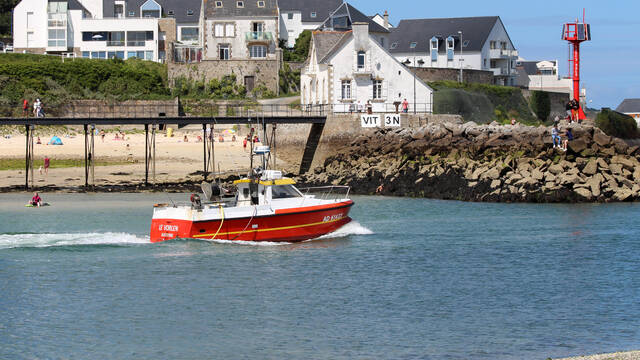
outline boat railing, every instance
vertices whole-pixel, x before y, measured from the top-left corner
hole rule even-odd
[[[299,189],[302,194],[304,194],[303,204],[305,199],[309,196],[313,196],[317,199],[338,201],[341,200],[348,199],[350,191],[350,186],[331,185],[333,186],[325,186],[315,187],[301,188]]]

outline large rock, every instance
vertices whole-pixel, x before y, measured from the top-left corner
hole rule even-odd
[[[593,140],[595,143],[602,147],[609,145],[611,141],[611,137],[605,134],[602,130],[598,129],[594,130]]]
[[[597,172],[598,168],[597,161],[593,160],[590,160],[585,166],[582,171],[585,175],[595,175]]]
[[[589,189],[580,187],[580,188],[573,189],[575,193],[586,200],[592,200],[593,196],[590,190]]]
[[[569,141],[568,146],[571,151],[575,153],[580,153],[585,150],[587,149],[588,145],[587,141],[583,138],[579,138],[577,139],[572,140],[574,141]]]
[[[619,164],[623,166],[625,168],[632,171],[634,170],[635,165],[633,161],[623,156],[614,156],[611,160],[612,165],[613,164]]]
[[[531,177],[535,179],[536,180],[540,181],[544,179],[544,173],[538,169],[533,169],[532,174],[531,172]]]
[[[548,171],[555,175],[556,175],[560,174],[564,172],[564,168],[561,165],[557,164],[552,164],[554,165],[549,166]]]
[[[622,165],[614,163],[611,163],[609,167],[612,173],[617,175],[621,175],[622,173]]]
[[[601,192],[601,185],[604,180],[603,176],[600,174],[596,174],[587,180],[586,183],[589,187],[593,196],[598,197],[600,196]]]
[[[614,191],[614,195],[613,198],[618,201],[626,201],[631,199],[633,195],[632,191],[630,189],[624,188],[619,188],[618,190]]]

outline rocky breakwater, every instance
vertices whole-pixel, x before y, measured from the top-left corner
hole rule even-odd
[[[561,133],[570,126],[576,139],[569,143],[568,152],[553,148],[550,128],[518,125],[482,125],[469,122],[433,124],[417,128],[381,129],[370,135],[361,135],[326,159],[323,166],[317,167],[307,174],[301,175],[299,181],[308,185],[335,184],[351,185],[353,193],[437,198],[471,201],[506,202],[588,202],[631,201],[640,199],[640,176],[639,147],[635,142],[609,137],[593,125],[561,124]]]

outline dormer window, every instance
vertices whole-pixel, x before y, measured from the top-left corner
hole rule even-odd
[[[311,12],[310,15],[311,18],[315,18],[317,17],[317,13],[315,12]]]
[[[260,8],[264,8],[265,6],[265,2],[263,1],[259,1],[258,0],[257,5]]]
[[[242,1],[237,1],[237,8],[244,8],[244,2]]]
[[[430,40],[430,44],[431,60],[434,62],[438,60],[438,50],[439,42],[437,38],[435,37],[434,37]]]
[[[390,49],[396,49],[398,45],[398,44],[399,43],[395,42],[391,44]]]
[[[128,14],[129,17],[131,17],[135,16],[135,12],[133,11],[129,11]]]
[[[192,16],[194,15],[194,11],[192,10],[187,10],[187,16]]]
[[[162,9],[160,5],[156,2],[153,0],[147,0],[145,3],[140,6],[141,17],[152,18],[160,18],[161,16]]]
[[[453,61],[454,57],[454,46],[455,42],[453,37],[449,36],[447,39],[447,60],[449,61]]]
[[[416,48],[417,46],[417,42],[411,42],[410,45],[410,49],[412,49],[412,50]]]
[[[173,10],[168,10],[167,15],[170,16],[174,16],[175,14]]]
[[[221,1],[216,1],[215,4],[216,8],[222,8],[223,6],[223,2]]]

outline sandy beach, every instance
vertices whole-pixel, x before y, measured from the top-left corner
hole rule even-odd
[[[95,160],[117,163],[117,165],[95,166],[95,185],[135,184],[143,182],[145,175],[144,157],[145,153],[145,138],[144,133],[128,133],[125,140],[115,140],[115,133],[107,133],[103,141],[100,136],[95,136]],[[198,137],[203,132],[195,130],[176,130],[173,137],[168,137],[162,132],[156,133],[156,183],[177,182],[203,179],[196,172],[203,171],[203,143],[198,141]],[[50,168],[48,174],[40,173],[39,168],[43,163],[45,156],[49,156],[52,167],[58,159],[84,159],[84,139],[82,135],[72,136],[59,136],[65,145],[46,145],[52,135],[40,136],[41,144],[34,144],[34,176],[33,183],[36,187],[47,186],[71,187],[84,185],[84,167],[60,168]],[[231,135],[225,134],[223,142],[215,141],[215,158],[216,168],[223,173],[245,173],[249,167],[248,149],[244,150],[241,136],[237,134],[235,143]],[[25,159],[25,136],[13,133],[9,138],[0,138],[0,158]],[[24,170],[1,170],[0,175],[0,188],[24,185],[25,178]],[[278,159],[279,167],[288,165],[282,160]],[[185,134],[189,142],[183,142]],[[153,176],[150,172],[150,182]]]

